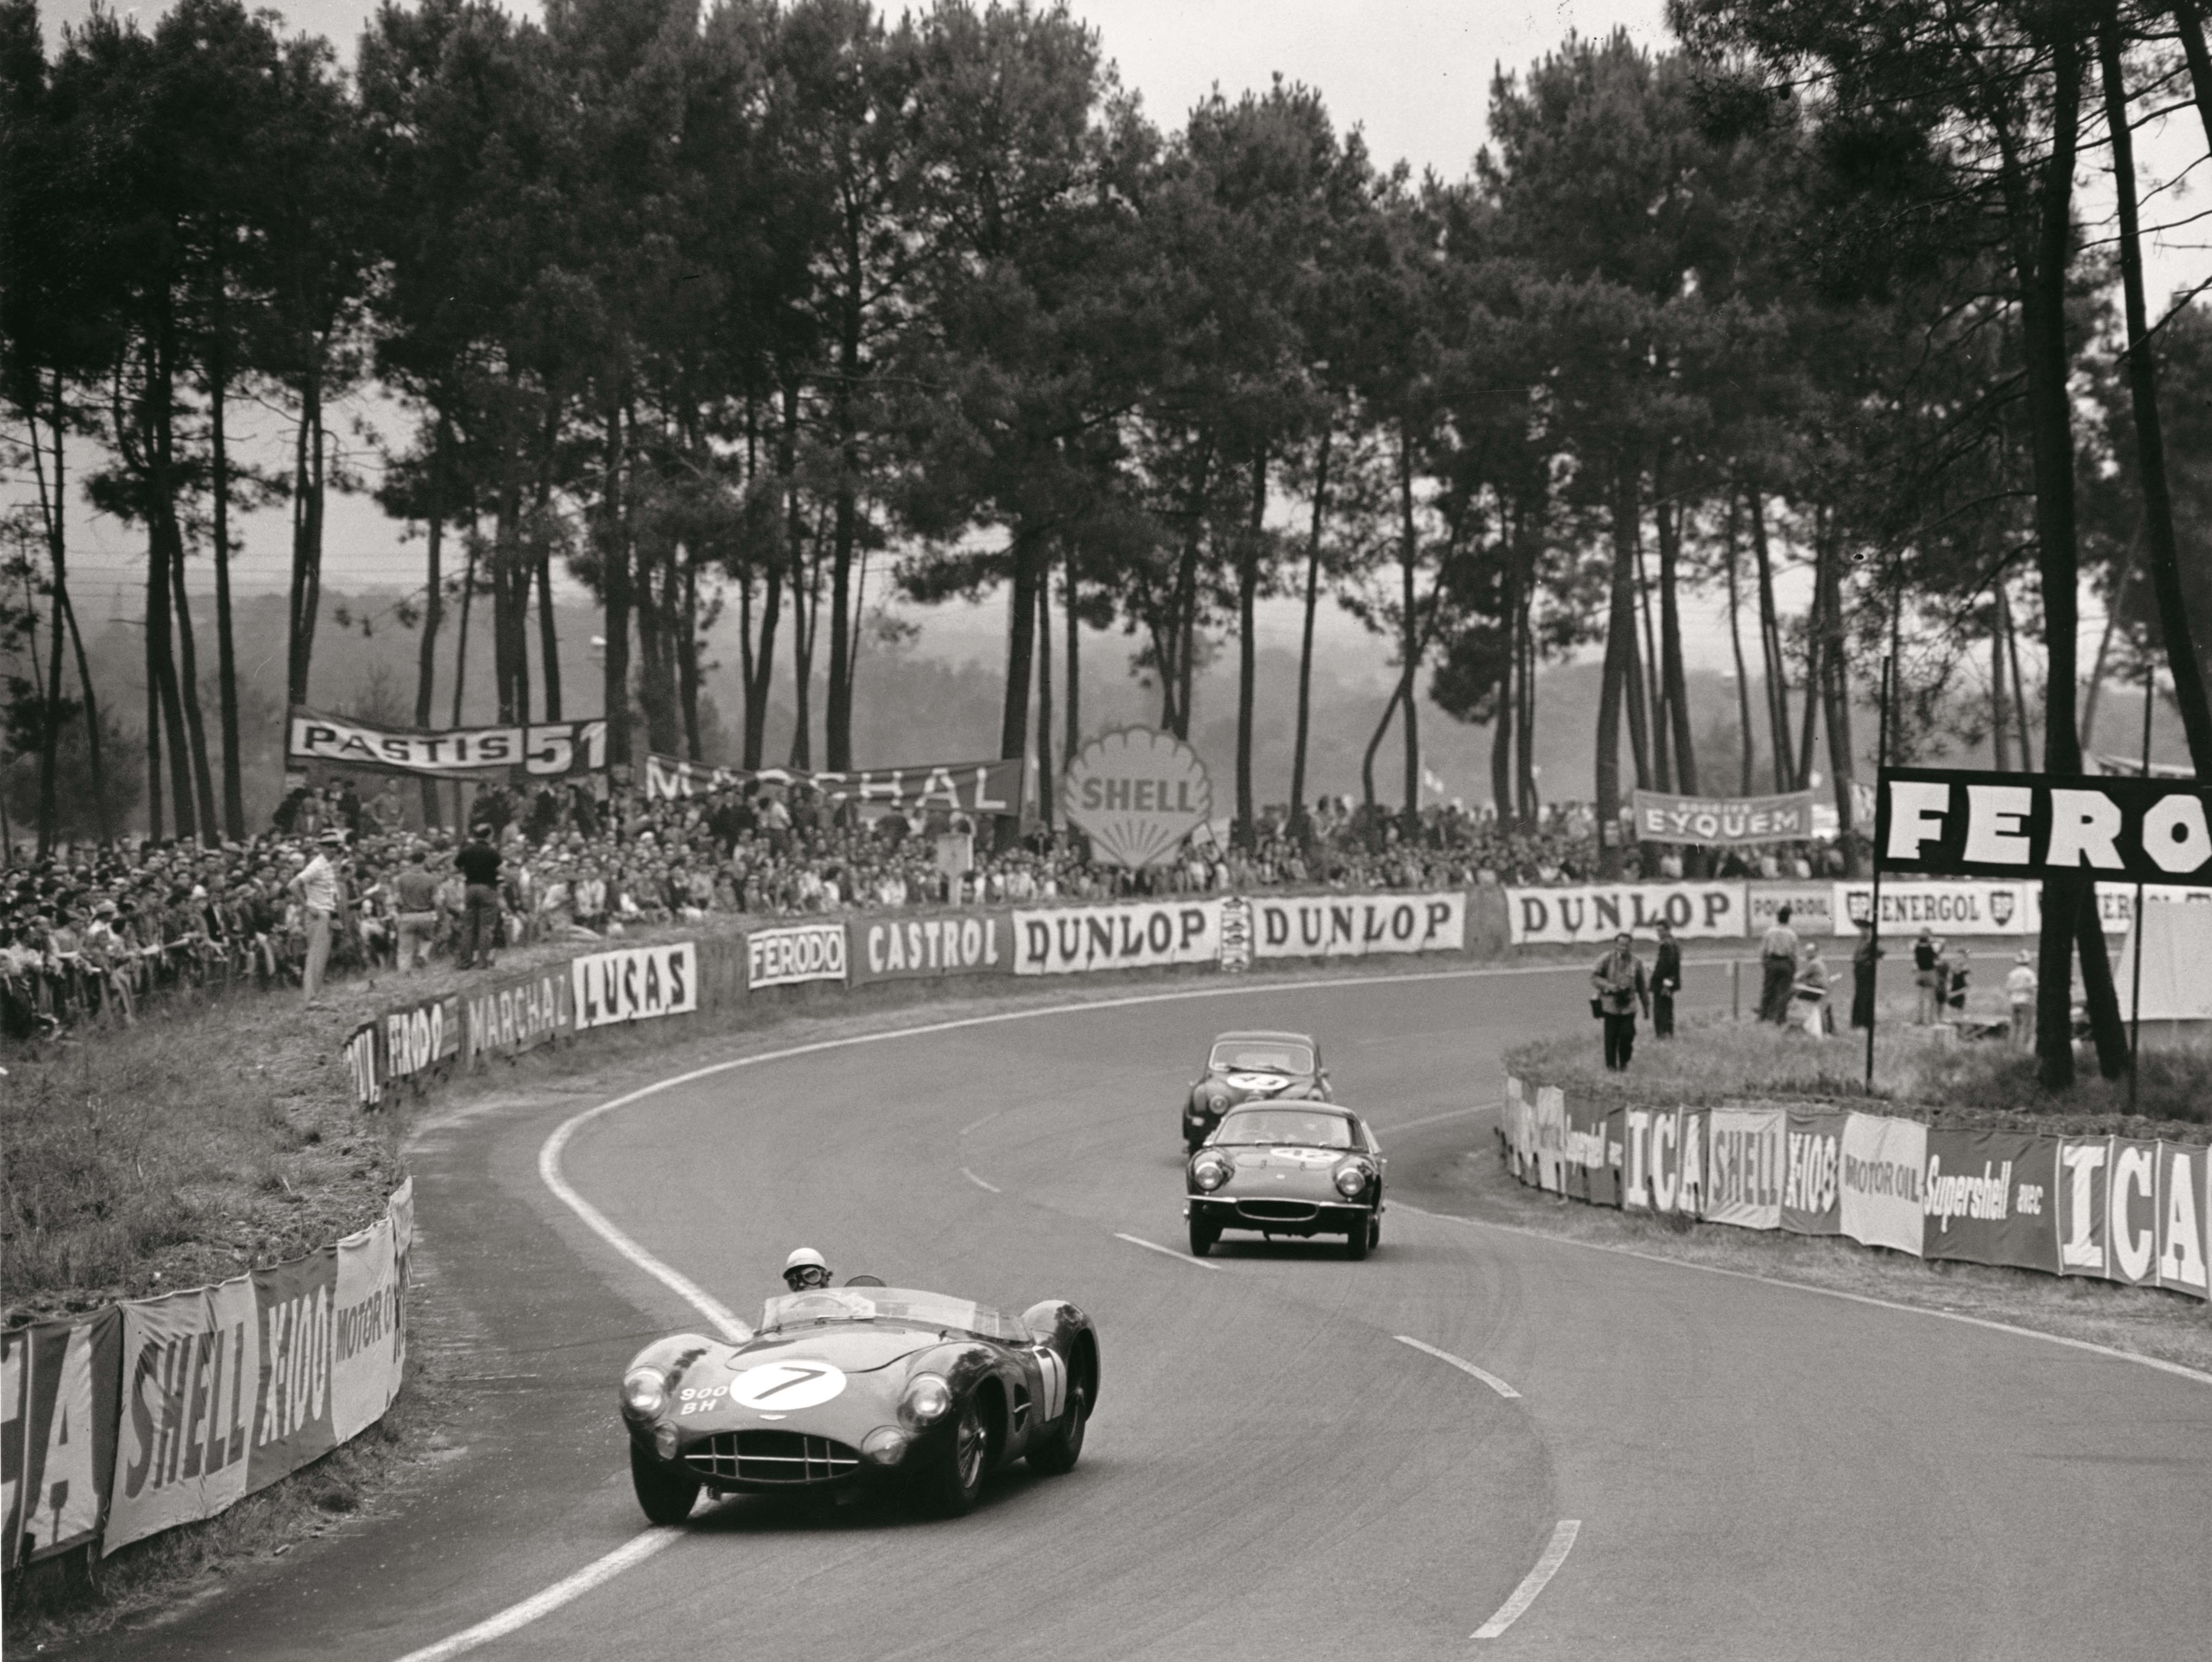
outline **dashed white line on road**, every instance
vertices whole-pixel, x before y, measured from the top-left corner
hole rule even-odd
[[[980,1188],[994,1194],[1003,1192],[999,1187],[984,1180],[973,1171],[963,1166],[960,1169],[963,1175]]]
[[[1474,1377],[1492,1389],[1503,1398],[1518,1399],[1522,1394],[1499,1377],[1468,1361],[1410,1336],[1396,1335],[1397,1342],[1436,1358]]]
[[[1001,1114],[1005,1109],[992,1112],[961,1128],[957,1134],[962,1137],[965,1137]]]
[[[1499,1638],[1528,1608],[1565,1561],[1578,1536],[1581,1522],[1577,1519],[1562,1519],[1556,1526],[1548,1544],[1534,1566],[1503,1606],[1470,1636],[1475,1639]]]
[[[532,1596],[445,1640],[408,1653],[398,1662],[442,1662],[516,1631],[549,1614],[682,1538],[678,1528],[653,1528],[631,1538],[621,1547]]]
[[[1223,1267],[1164,1246],[1125,1233],[1115,1232],[1115,1238],[1202,1270],[1221,1272]]]

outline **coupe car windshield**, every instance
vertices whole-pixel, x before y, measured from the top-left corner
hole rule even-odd
[[[922,1290],[878,1287],[817,1289],[768,1299],[759,1329],[763,1335],[842,1323],[881,1322],[966,1332],[1009,1344],[1030,1344],[1030,1335],[1018,1320],[981,1305]]]
[[[1279,1107],[1234,1111],[1224,1119],[1212,1141],[1217,1143],[1237,1145],[1279,1144],[1321,1149],[1351,1149],[1353,1145],[1350,1122],[1341,1115]]]
[[[1215,1071],[1268,1071],[1296,1075],[1311,1074],[1314,1066],[1313,1053],[1309,1046],[1285,1041],[1241,1040],[1218,1041],[1212,1048],[1209,1066]]]

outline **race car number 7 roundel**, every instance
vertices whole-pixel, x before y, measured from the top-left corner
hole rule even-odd
[[[796,1359],[761,1365],[748,1370],[732,1381],[730,1398],[739,1405],[777,1413],[818,1405],[836,1398],[846,1387],[847,1377],[841,1369],[825,1362]]]

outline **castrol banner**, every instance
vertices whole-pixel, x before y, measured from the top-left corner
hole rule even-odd
[[[573,1022],[577,1030],[693,1012],[697,1009],[698,983],[696,943],[687,941],[588,954],[570,961]]]
[[[1253,919],[1253,953],[1261,959],[1358,956],[1465,949],[1467,895],[1462,891],[1444,893],[1359,895],[1253,896],[1250,902]]]
[[[1855,1113],[1847,1115],[1840,1145],[1839,1216],[1841,1233],[1856,1241],[1920,1256],[1923,1251],[1923,1220],[1922,1184],[1928,1161],[1926,1125],[1911,1119]]]
[[[112,1307],[87,1319],[34,1324],[0,1332],[0,1529],[5,1529],[0,1568],[10,1569],[83,1544],[97,1533],[114,1463],[122,1314]]]
[[[850,983],[858,986],[892,980],[937,980],[954,976],[1012,974],[1013,922],[1011,912],[994,910],[921,919],[853,919],[847,926]]]
[[[1015,974],[1024,975],[1073,974],[1184,964],[1215,964],[1220,956],[1222,902],[1217,899],[1014,911]]]
[[[797,925],[749,931],[745,938],[747,986],[749,990],[810,982],[846,982],[848,971],[846,926],[842,923]]]
[[[1788,1111],[1785,1135],[1781,1227],[1788,1232],[1808,1234],[1835,1234],[1842,1233],[1840,1186],[1842,1143],[1847,1114],[1840,1112],[1802,1112]]]
[[[1703,1215],[1707,1221],[1758,1229],[1780,1228],[1787,1115],[1780,1109],[1715,1108],[1707,1119],[1706,1193]]]
[[[1552,889],[1506,889],[1508,932],[1511,944],[1607,943],[1624,929],[1640,939],[1655,939],[1657,923],[1667,921],[1678,938],[1742,938],[1747,932],[1747,886],[1741,882],[1595,885]]]
[[[2027,1134],[1930,1128],[1926,1134],[1923,1255],[1930,1259],[1948,1259],[2052,1271],[2057,1268],[2051,1209],[2058,1143],[2053,1138]]]

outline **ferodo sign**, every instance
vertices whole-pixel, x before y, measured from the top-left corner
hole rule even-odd
[[[1875,849],[1882,870],[2035,879],[2051,874],[2080,873],[2155,884],[2193,884],[2212,879],[2212,823],[2208,823],[2208,787],[2192,779],[2071,777],[1949,769],[1887,768],[1880,773]]]
[[[1505,890],[1510,940],[1512,944],[1604,943],[1624,929],[1641,938],[1654,938],[1658,922],[1666,921],[1679,938],[1743,938],[1747,929],[1747,885],[1740,883],[1632,884]]]
[[[852,958],[849,978],[854,986],[896,980],[938,979],[950,975],[1012,974],[1012,920],[1010,913],[997,911],[921,919],[854,919],[848,925]]]
[[[1016,911],[1013,914],[1016,954],[1013,969],[1021,975],[1068,974],[1182,964],[1217,963],[1220,954],[1221,901],[1213,900]]]
[[[1359,956],[1384,954],[1464,949],[1467,896],[1462,892],[1402,895],[1262,897],[1254,899],[1254,952],[1261,958]]]
[[[844,924],[800,925],[750,931],[746,937],[747,986],[750,989],[809,982],[846,981],[848,975],[847,937]]]

